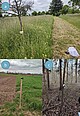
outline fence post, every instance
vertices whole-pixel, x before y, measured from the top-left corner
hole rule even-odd
[[[21,78],[20,89],[20,102],[19,107],[21,110],[22,103],[21,105],[22,99],[22,79],[24,78]]]

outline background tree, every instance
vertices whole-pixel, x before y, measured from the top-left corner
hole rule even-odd
[[[40,14],[45,15],[45,11],[41,11],[43,12]]]
[[[38,15],[41,15],[41,12],[39,10]]]
[[[58,15],[60,11],[62,8],[63,4],[61,0],[52,0],[52,2],[50,4],[49,10],[50,14],[57,15]]]
[[[46,15],[50,15],[50,12],[48,11],[46,11]]]
[[[79,10],[80,8],[80,0],[71,0],[67,3],[72,4],[72,7],[77,6],[79,6]]]
[[[63,14],[67,14],[69,9],[69,6],[68,5],[64,5],[62,8],[61,13]]]
[[[32,16],[37,16],[38,15],[36,11],[34,11],[33,13],[32,11]]]

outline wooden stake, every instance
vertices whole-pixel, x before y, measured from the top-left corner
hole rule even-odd
[[[50,89],[50,85],[49,76],[49,70],[47,69],[46,68],[47,78],[48,89]],[[48,60],[49,59],[46,59],[46,63]]]
[[[63,60],[59,59],[60,69],[60,90],[61,90],[63,86],[62,83],[62,61]]]
[[[66,64],[67,60],[65,58],[64,60],[64,66],[63,77],[63,83],[64,85],[65,78],[65,74]]]
[[[68,83],[68,59],[67,62],[67,76],[66,80]]]
[[[24,78],[21,78],[20,89],[20,103],[19,107],[21,110],[21,104],[22,92],[22,79]]]
[[[76,58],[75,67],[75,83],[77,83],[77,60]]]
[[[42,60],[42,72],[44,75],[45,70],[44,61],[44,57]]]

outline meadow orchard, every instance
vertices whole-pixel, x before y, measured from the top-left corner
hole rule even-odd
[[[2,19],[1,17],[0,22],[0,27],[1,25],[0,32],[0,58],[26,58],[24,57],[29,58],[42,58],[44,53],[44,56],[51,58],[52,58],[52,50],[51,48],[53,43],[52,42],[52,31],[54,19],[53,16],[46,15],[44,16],[38,16],[22,17],[23,27],[23,31],[20,31],[20,27],[19,22],[17,17],[6,17]]]

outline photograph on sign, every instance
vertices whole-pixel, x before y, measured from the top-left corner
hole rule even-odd
[[[52,59],[53,58],[57,59],[62,58],[68,59],[75,58],[80,58],[80,0],[46,0],[46,3],[45,0],[0,0],[0,41],[1,45],[0,50],[1,48],[0,54],[0,58],[18,59],[24,59],[25,57],[28,59],[37,59],[48,58]]]
[[[80,115],[79,110],[80,112],[80,59],[54,59],[50,60],[48,59],[44,59],[43,62],[44,66],[43,71],[42,88],[42,105],[43,107],[42,112],[42,116],[69,116],[67,115],[75,116]],[[52,69],[50,71],[50,66],[48,69],[47,65],[44,64],[49,63],[49,61],[52,61],[53,63]]]
[[[9,116],[7,115],[12,116],[14,114],[22,115],[24,116],[26,111],[26,116],[31,115],[29,116],[33,116],[33,114],[37,116],[41,116],[42,104],[42,98],[41,100],[42,94],[42,74],[43,76],[42,69],[42,59],[0,59],[0,109],[1,107],[0,114],[1,116],[4,115]]]

